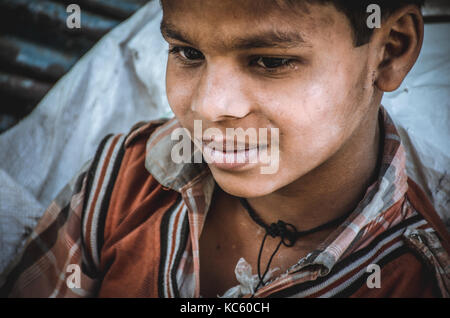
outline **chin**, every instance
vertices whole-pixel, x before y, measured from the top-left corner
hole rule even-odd
[[[258,174],[254,175],[245,173],[231,173],[215,170],[217,169],[211,169],[214,178],[216,182],[222,190],[229,194],[237,197],[250,198],[261,197],[272,193],[281,188],[283,186],[279,183],[280,179],[275,176],[277,175],[264,175]]]

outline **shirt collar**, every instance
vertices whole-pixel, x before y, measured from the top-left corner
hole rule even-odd
[[[194,159],[195,151],[198,151],[190,141],[190,149],[193,151],[186,163],[175,163],[172,159],[172,151],[176,150],[177,145],[180,145],[180,140],[176,137],[188,138],[188,137],[175,117],[163,125],[156,129],[147,141],[146,152],[145,167],[158,182],[163,186],[181,193],[183,188],[190,184],[201,175],[209,175],[204,171],[210,171],[206,163],[194,163]],[[179,135],[175,136],[175,132],[183,132],[183,136]],[[209,174],[211,178],[213,177]]]

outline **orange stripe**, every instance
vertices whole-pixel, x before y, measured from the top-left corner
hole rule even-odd
[[[398,236],[398,237],[391,241],[385,245],[380,249],[370,258],[358,267],[345,275],[330,285],[319,291],[314,294],[307,296],[307,298],[314,298],[324,294],[327,292],[344,283],[349,279],[359,272],[362,269],[366,267],[371,264],[372,261],[376,258],[383,252],[396,243],[402,240],[401,236]]]
[[[176,243],[175,244],[176,235],[176,231],[172,231],[172,245],[170,253],[168,267],[169,267],[167,272],[166,273],[166,282],[169,282],[170,270],[170,264],[172,264],[173,257]],[[176,212],[177,214],[174,223],[174,227],[172,228],[176,229],[178,227],[178,223],[180,215],[182,214],[180,212],[183,208],[183,206],[182,203],[180,209]],[[167,291],[169,298],[172,297],[173,297],[170,292],[170,288],[171,287],[167,286]]]
[[[307,298],[314,298],[319,296],[327,292],[344,283],[350,278],[352,277],[363,268],[365,267],[365,264],[370,264],[370,262],[389,247],[401,240],[401,237],[397,237],[397,238],[388,243],[373,256],[364,263],[355,269],[348,273],[343,276],[333,283],[327,286],[313,294],[304,297]],[[270,288],[270,286],[264,287],[268,290],[261,289],[257,292],[255,296],[259,298],[263,298],[280,291],[291,287],[309,281],[307,280],[300,279],[300,281],[290,281],[285,284],[280,285],[276,286],[278,287]],[[291,295],[295,297],[295,294]]]
[[[86,245],[91,256],[92,256],[92,249],[90,237],[91,235],[91,228],[93,216],[93,212],[95,208],[103,182],[109,163],[111,157],[115,147],[121,135],[117,135],[113,140],[104,161],[99,179],[92,203],[88,215],[88,219],[86,227]]]
[[[135,138],[148,132],[151,134],[153,130],[154,130],[158,127],[166,123],[167,121],[166,119],[163,119],[159,120],[153,120],[149,122],[141,124],[142,123],[137,123],[136,125],[132,127],[129,134],[126,138],[124,142],[125,147],[128,148],[131,142],[133,142]]]

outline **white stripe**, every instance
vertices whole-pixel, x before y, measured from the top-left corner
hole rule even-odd
[[[198,236],[197,238],[198,230],[198,208],[196,204],[195,199],[192,194],[192,188],[189,188],[186,192],[190,204],[192,208],[193,222],[195,225],[195,227],[196,233],[194,233],[195,235],[196,242],[198,242]]]
[[[360,226],[357,226],[359,225],[353,223],[349,223],[347,226],[347,228],[353,229],[352,230],[355,234],[356,236],[360,231],[361,230]]]
[[[197,285],[200,284],[199,279],[196,275],[200,273],[195,273],[195,265],[197,261],[198,267],[200,267],[199,262],[200,262],[199,255],[198,244],[199,240],[198,233],[199,232],[198,225],[199,227],[198,220],[198,208],[196,204],[195,200],[192,194],[192,188],[190,188],[186,191],[186,195],[188,196],[189,203],[191,204],[192,210],[193,219],[192,221],[195,225],[194,241],[193,239],[192,241],[191,239],[193,263],[194,271],[193,277],[194,276],[193,288],[194,297],[196,290],[201,287]],[[197,249],[194,249],[194,244],[197,244]],[[190,224],[190,228],[192,228],[192,224]]]
[[[98,224],[101,206],[102,206],[104,196],[110,181],[111,175],[112,170],[114,167],[118,152],[119,152],[122,146],[123,141],[125,137],[122,135],[118,140],[112,153],[109,161],[101,188],[96,203],[93,213],[91,227],[91,231],[90,240],[93,260],[97,268],[100,266],[100,256],[98,252],[97,243],[97,238]],[[110,151],[107,149],[106,153]]]
[[[181,241],[181,235],[183,227],[184,220],[186,216],[187,212],[187,207],[184,202],[185,201],[182,201],[183,207],[180,213],[179,224],[176,235],[176,245],[173,256],[172,262],[170,265],[169,270],[172,270],[175,265],[176,257],[181,247],[180,245]],[[170,283],[172,287],[173,285],[172,281],[171,280]],[[172,279],[170,275],[169,274],[170,280]]]
[[[343,283],[339,285],[333,289],[322,295],[318,298],[327,298],[332,296],[338,293],[346,288],[359,278],[360,278],[362,274],[366,273],[366,268],[362,268],[359,272]],[[404,245],[403,241],[399,241],[388,248],[373,260],[374,265],[375,264],[381,259],[398,248]]]
[[[54,298],[59,294],[61,287],[63,283],[66,283],[66,273],[65,271],[68,265],[70,260],[73,256],[80,246],[81,241],[80,239],[70,248],[68,257],[65,263],[63,270],[64,271],[60,273],[58,282],[56,287],[52,294],[48,297],[50,298]],[[88,293],[85,290],[84,293]]]
[[[172,264],[170,264],[170,257],[172,246],[175,243],[175,254],[179,244],[179,230],[180,226],[176,229],[174,229],[174,223],[178,213],[176,213],[184,203],[181,199],[180,202],[172,211],[174,211],[171,216],[169,221],[168,228],[167,243],[165,264],[164,271],[164,280],[163,278],[165,289],[165,297],[169,297],[169,291],[166,289],[169,288],[171,294],[174,295],[174,292],[172,287],[170,274],[167,275],[170,271]],[[171,233],[174,231],[176,231],[175,238],[175,242],[173,242]],[[183,214],[184,208],[179,211]],[[168,281],[165,280],[168,275]]]
[[[385,136],[385,139],[389,139],[394,140],[399,142],[401,141],[400,137],[396,134],[388,133],[390,134],[386,134]]]
[[[87,232],[87,222],[89,218],[89,213],[92,203],[94,195],[92,191],[92,189],[96,189],[98,185],[98,183],[102,168],[102,164],[106,156],[107,151],[102,151],[102,153],[98,162],[96,171],[94,171],[94,179],[92,183],[91,189],[91,192],[87,195],[89,195],[89,198],[86,207],[87,207],[86,212],[86,213],[83,217],[83,222],[82,235],[85,239],[86,238]],[[111,137],[106,143],[104,147],[104,149],[109,149],[109,148],[114,137]],[[90,262],[85,262],[88,263]]]
[[[177,273],[177,280],[179,292],[181,298],[194,298],[195,284],[194,273],[191,271],[192,267],[193,258],[191,256],[191,242],[192,241],[188,240],[184,250],[182,256]],[[183,268],[183,270],[180,269]]]
[[[406,228],[401,228],[389,236],[383,240],[378,243],[372,250],[361,258],[353,262],[348,266],[335,273],[322,283],[300,292],[295,295],[289,297],[295,298],[300,297],[304,297],[309,295],[314,294],[325,288],[350,272],[365,262],[376,254],[378,250],[388,243],[392,241],[396,237],[400,236]],[[410,225],[418,227],[422,225],[427,223],[426,220],[421,220],[417,222]]]
[[[87,291],[81,288],[75,288],[71,289],[71,291],[81,297],[89,297],[91,294]]]

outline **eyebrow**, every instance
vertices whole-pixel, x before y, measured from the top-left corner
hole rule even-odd
[[[271,30],[258,32],[247,37],[237,38],[233,39],[228,45],[223,45],[224,47],[228,47],[235,50],[245,50],[257,48],[290,48],[298,46],[311,46],[301,36],[300,32],[282,31],[273,29]],[[178,30],[172,25],[163,21],[162,21],[160,26],[161,32],[164,37],[180,41],[192,45],[193,41],[190,41],[188,37]]]
[[[187,43],[191,45],[193,44],[187,39],[187,36],[183,35],[182,32],[178,31],[173,25],[168,23],[163,20],[160,25],[160,29],[163,36],[163,37],[172,39]]]
[[[250,37],[238,38],[232,42],[234,42],[232,46],[235,49],[239,50],[243,50],[255,48],[289,48],[307,44],[305,40],[302,37],[299,32],[286,32],[274,30],[268,30],[270,31],[265,31],[248,36]]]

